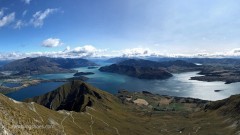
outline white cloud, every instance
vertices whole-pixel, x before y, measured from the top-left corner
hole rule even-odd
[[[240,48],[235,48],[237,49],[233,49],[232,52],[233,53],[235,54],[238,53],[240,54]]]
[[[51,47],[49,48],[56,47],[57,47],[63,44],[60,39],[56,38],[49,38],[47,39],[42,42],[42,46],[47,47]]]
[[[22,20],[18,20],[15,25],[14,27],[15,29],[19,29],[26,25]]]
[[[239,57],[240,59],[240,48],[232,49],[231,51],[219,52],[201,52],[199,49],[200,53],[165,53],[162,52],[157,50],[152,50],[148,48],[130,48],[132,49],[127,49],[119,51],[116,51],[120,56],[125,57],[147,57],[151,56],[158,57],[167,57],[184,58],[222,58],[226,57],[228,58],[235,57]]]
[[[90,53],[88,52],[92,53],[96,52],[97,49],[91,45],[86,45],[82,47],[78,47],[74,48],[72,52],[75,53]]]
[[[62,51],[41,52],[37,52],[21,53],[17,52],[7,53],[0,53],[0,60],[15,59],[19,59],[27,57],[37,57],[41,56],[52,57],[75,58],[79,58],[102,57],[120,57],[118,56],[127,57],[147,57],[151,56],[158,57],[164,57],[185,58],[240,58],[240,49],[238,48],[234,49],[230,51],[221,52],[209,53],[196,53],[194,54],[168,53],[163,54],[159,52],[146,48],[137,48],[127,49],[119,51],[110,51],[106,49],[98,49],[95,47],[91,45],[83,45],[85,46],[80,46],[72,49],[68,46]]]
[[[75,48],[71,50],[71,48],[67,53],[68,55],[72,57],[100,57],[108,50],[104,49],[98,49],[91,45],[83,45],[85,46],[77,47]]]
[[[72,58],[78,58],[95,57],[100,57],[105,55],[106,53],[106,49],[98,49],[91,45],[86,45],[84,46],[77,47],[72,49],[68,46],[65,50],[61,51],[42,52],[38,52],[22,53],[17,52],[7,53],[6,54],[0,53],[0,60],[21,59],[21,58],[30,57],[37,57],[42,56],[51,57],[55,57]]]
[[[34,14],[32,19],[30,21],[31,25],[32,23],[34,27],[40,27],[44,24],[44,20],[51,14],[59,10],[57,9],[48,9],[50,8],[46,9],[45,11],[38,11]]]
[[[0,19],[0,27],[6,26],[7,25],[15,20],[15,13],[14,12],[9,14],[5,16],[4,17],[3,15],[5,13],[1,13],[2,15],[3,17],[1,18]]]
[[[154,53],[148,48],[132,48],[130,49],[126,49],[122,51],[124,57],[128,57],[143,56],[148,56]]]
[[[26,4],[30,4],[31,0],[21,0]]]

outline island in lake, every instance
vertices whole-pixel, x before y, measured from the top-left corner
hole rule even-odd
[[[236,82],[240,82],[240,60],[238,59],[195,59],[195,61],[197,61],[203,64],[202,67],[202,68],[199,73],[201,76],[191,77],[192,80],[206,81],[210,82],[217,81],[222,81],[228,84]]]
[[[169,78],[173,76],[172,73],[187,72],[191,71],[195,71],[200,70],[201,67],[195,64],[179,60],[173,61],[161,62],[157,62],[148,60],[138,59],[128,59],[112,65],[108,66],[101,67],[99,70],[102,72],[109,72],[113,73],[124,74],[129,76],[136,77],[140,79],[165,79]]]
[[[90,72],[78,72],[74,74],[74,76],[78,76],[87,75],[91,75],[96,73]]]

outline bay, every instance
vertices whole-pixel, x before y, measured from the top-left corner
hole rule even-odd
[[[7,96],[14,99],[18,101],[21,101],[27,98],[29,98],[45,94],[45,93],[49,93],[48,92],[53,90],[64,84],[63,82],[46,82],[42,83],[35,85],[24,88],[15,92],[9,93],[5,95]]]

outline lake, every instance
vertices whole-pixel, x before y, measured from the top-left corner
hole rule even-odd
[[[191,72],[176,74],[172,77],[166,80],[147,80],[130,77],[129,76],[112,73],[101,72],[97,69],[89,69],[86,67],[83,67],[74,69],[83,72],[93,72],[96,74],[90,75],[85,75],[90,79],[85,81],[94,86],[111,93],[116,94],[118,90],[125,89],[129,91],[149,91],[156,94],[175,96],[196,98],[208,100],[217,100],[226,98],[231,95],[240,93],[240,83],[224,84],[224,82],[206,82],[193,80],[189,80],[190,77],[197,76],[197,72]],[[34,86],[29,87],[7,95],[17,100],[18,100],[35,96],[43,94],[53,90],[64,83],[54,82],[51,83],[44,83]],[[73,73],[65,73],[63,74],[48,74],[33,76],[33,78],[48,79],[57,79],[68,78],[73,77]],[[219,92],[215,92],[214,90],[223,90]]]
[[[63,82],[43,82],[45,83],[41,83],[37,85],[30,86],[26,88],[24,88],[18,91],[7,94],[5,95],[19,101],[21,101],[27,98],[30,98],[36,96],[42,95],[49,92],[50,91],[54,90],[55,89],[64,84]]]
[[[226,98],[231,95],[240,93],[240,83],[225,84],[224,82],[207,82],[192,80],[188,80],[194,76],[198,76],[197,72],[191,72],[176,74],[175,73],[173,77],[166,80],[146,80],[130,77],[125,75],[121,75],[113,73],[100,72],[98,69],[88,69],[87,67],[84,67],[75,69],[81,72],[93,72],[96,74],[90,75],[85,75],[90,79],[86,81],[92,85],[113,94],[117,94],[118,90],[125,89],[131,91],[149,91],[156,94],[176,96],[185,97],[190,97],[203,99],[208,100],[217,100]],[[56,79],[72,77],[74,74],[49,74],[43,75],[34,76],[35,78],[48,79]],[[215,92],[214,90],[224,90],[220,92]]]
[[[3,83],[0,85],[11,88],[18,87],[22,86],[22,84],[16,83]]]

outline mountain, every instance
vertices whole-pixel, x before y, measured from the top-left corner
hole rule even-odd
[[[239,67],[240,63],[240,59],[238,58],[239,59],[235,58],[237,59],[231,58],[190,58],[185,60],[189,62],[200,63],[206,65],[221,65],[230,66],[234,66],[238,65]]]
[[[218,113],[224,116],[228,116],[230,118],[239,119],[240,117],[240,95],[233,95],[229,97],[229,98],[213,102],[212,102],[209,104],[205,106],[205,110],[217,110]],[[240,127],[240,122],[238,126]]]
[[[97,102],[101,101],[102,103],[106,102],[105,93],[83,82],[79,81],[73,81],[70,83],[68,83],[60,87],[54,91],[48,93],[44,95],[29,99],[25,100],[28,102],[35,102],[53,110],[64,110],[80,112],[85,111],[87,106],[91,107],[94,104],[98,104]]]
[[[196,64],[191,63],[180,60],[172,61],[159,62],[147,60],[139,59],[130,59],[122,61],[121,61],[115,64],[108,66],[101,67],[99,70],[102,72],[109,72],[113,73],[124,74],[129,76],[136,77],[142,79],[166,79],[173,76],[172,75],[171,73],[182,72],[197,71],[201,69],[201,67],[196,65]]]
[[[159,68],[160,69],[155,69],[151,67],[139,67],[135,66],[121,65],[113,64],[109,66],[101,67],[99,70],[102,72],[110,72],[114,73],[123,74],[130,76],[139,78],[140,79],[166,79],[172,77],[172,74],[164,70]]]
[[[189,68],[200,67],[196,65],[196,64],[188,62],[182,60],[178,60],[158,62],[154,61],[139,59],[130,59],[128,60],[122,61],[116,64],[123,65],[134,66],[145,67],[162,68],[169,68],[174,66],[177,67],[187,67]]]
[[[14,71],[19,71],[18,75],[27,75],[42,74],[53,73],[72,72],[76,72],[71,69],[72,68],[87,66],[94,66],[98,65],[94,63],[84,59],[79,59],[61,58],[56,58],[42,57],[38,57],[36,58],[26,58],[14,61],[7,64],[2,67],[1,70]]]
[[[160,63],[158,62],[148,60],[140,59],[126,59],[128,60],[124,60],[117,63],[119,65],[136,66],[135,67],[137,66],[138,67],[151,67],[156,68],[160,67]]]
[[[1,67],[6,64],[12,62],[8,60],[0,60],[0,67]]]
[[[218,103],[224,101],[209,102],[196,99],[186,98],[179,98],[168,96],[164,96],[152,94],[149,92],[136,92],[130,93],[126,91],[120,92],[117,97],[96,88],[84,82],[78,81],[73,81],[62,86],[56,90],[41,96],[36,97],[32,99],[28,99],[28,102],[18,102],[0,94],[0,117],[1,121],[0,126],[0,133],[8,135],[13,134],[34,134],[32,135],[46,134],[53,135],[58,134],[81,135],[147,135],[164,135],[169,134],[173,135],[184,134],[215,135],[231,135],[238,134],[240,129],[238,121],[238,117],[231,117],[228,115],[224,115],[220,112],[229,110],[234,116],[239,116],[238,108],[240,96],[238,95],[225,100],[226,104]],[[206,109],[207,105],[220,106]]]
[[[113,57],[115,58],[111,58],[105,61],[105,62],[110,63],[118,63],[122,61],[124,61],[129,59],[131,58],[118,57]]]

